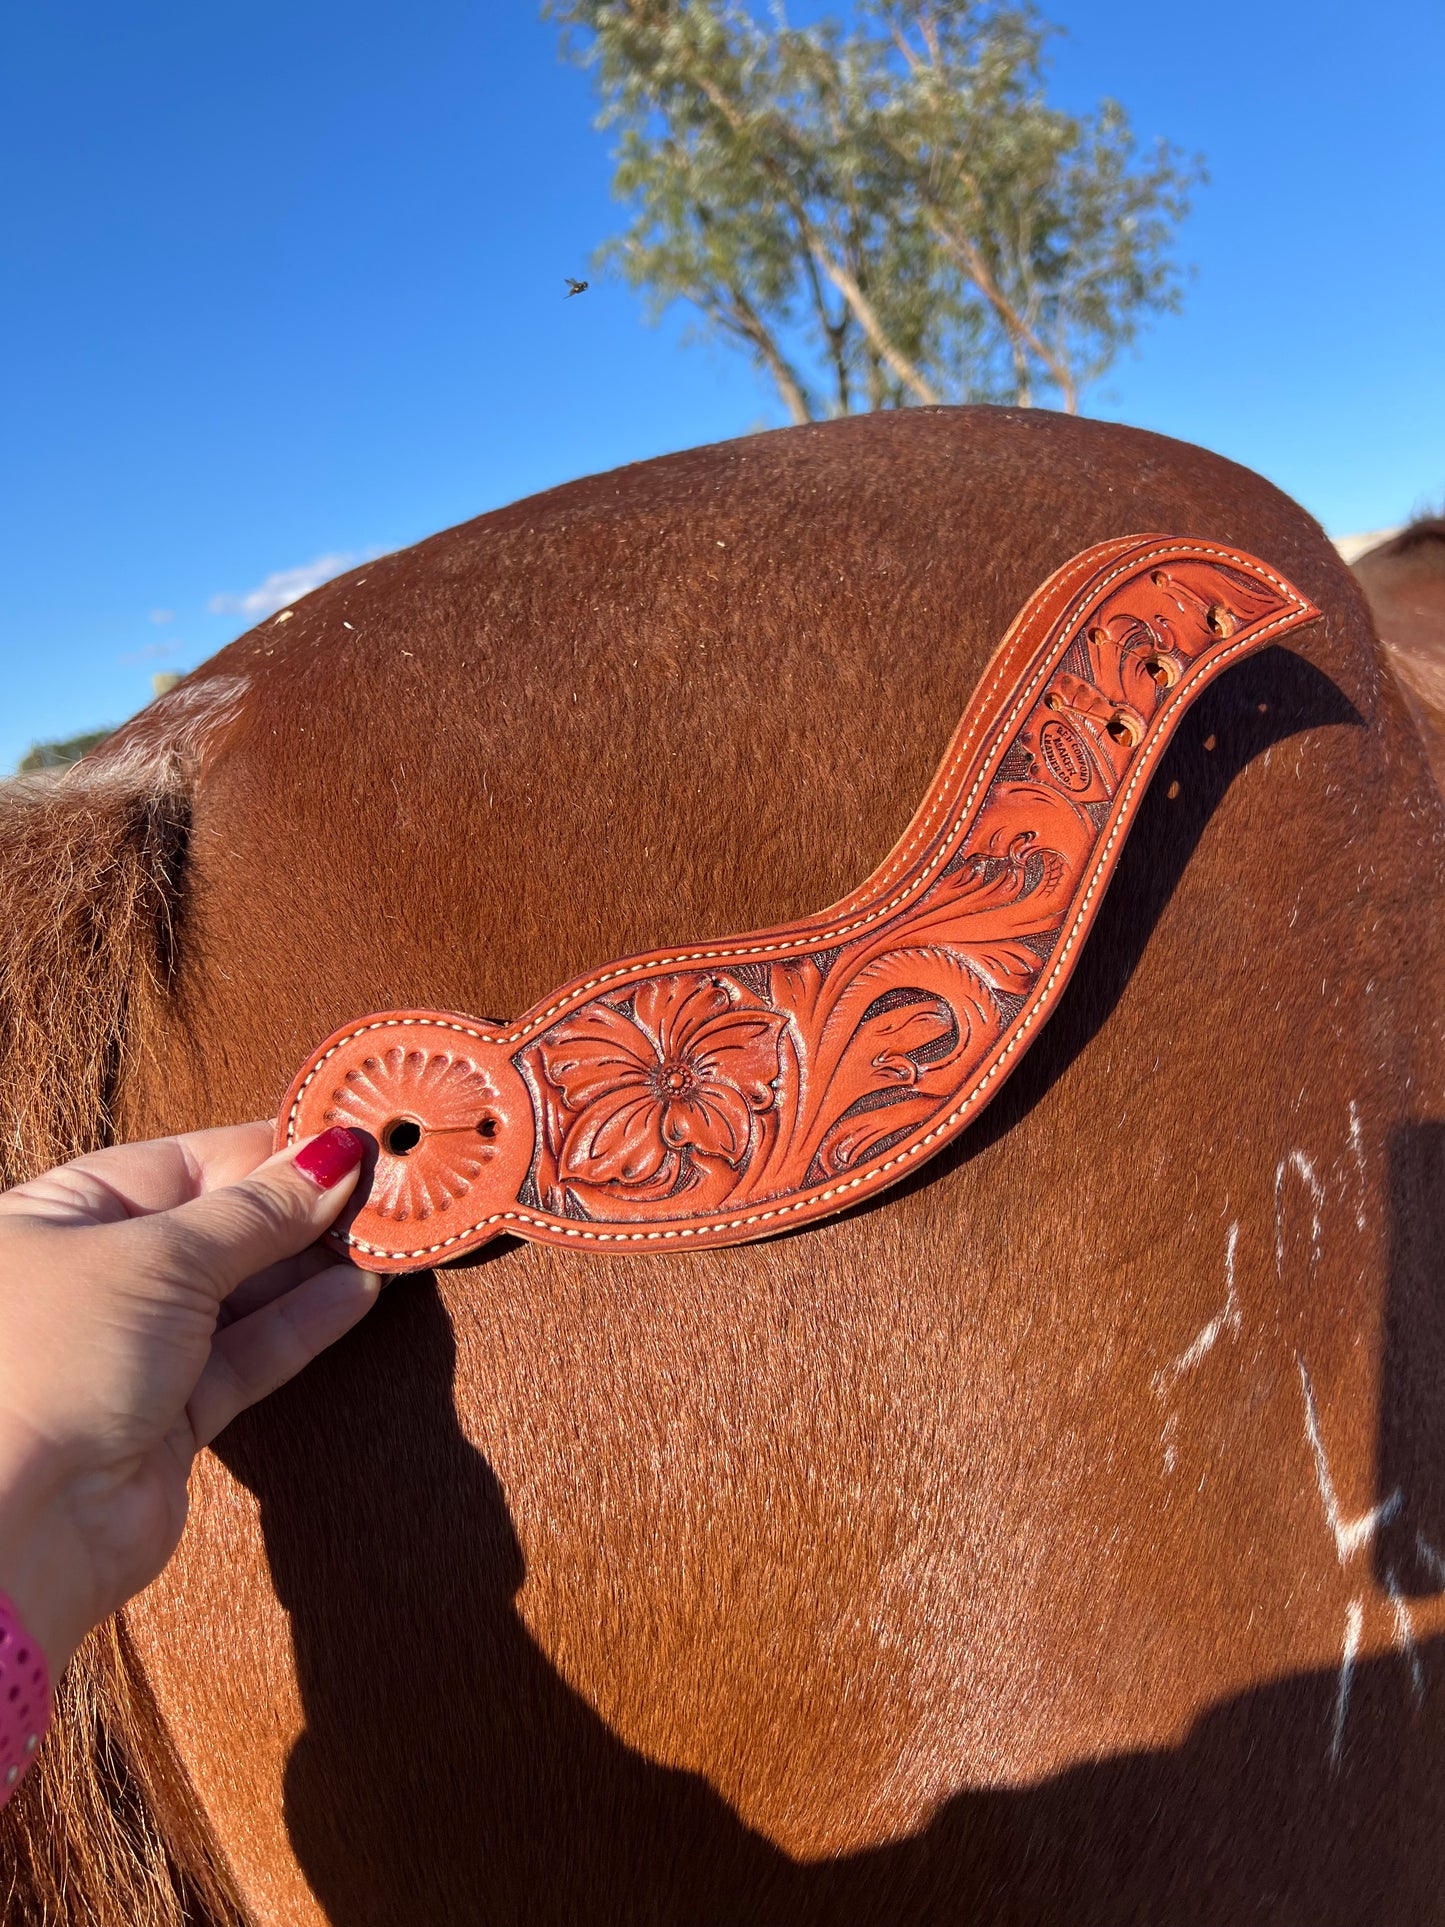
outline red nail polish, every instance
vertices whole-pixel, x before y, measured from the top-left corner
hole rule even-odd
[[[322,1190],[330,1189],[360,1163],[365,1151],[365,1140],[362,1134],[345,1127],[333,1127],[320,1135],[295,1156],[295,1167],[305,1173]]]

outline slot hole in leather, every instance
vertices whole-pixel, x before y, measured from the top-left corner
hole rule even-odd
[[[1125,747],[1132,748],[1141,740],[1142,732],[1136,721],[1123,712],[1116,712],[1107,725],[1107,732],[1114,741]]]
[[[1157,655],[1145,658],[1144,667],[1146,672],[1160,688],[1171,688],[1178,680],[1179,674],[1178,666],[1168,657]]]
[[[1233,634],[1237,626],[1236,620],[1232,612],[1222,604],[1215,604],[1209,608],[1206,618],[1207,624],[1213,634],[1222,638],[1227,638]]]
[[[421,1140],[422,1132],[421,1126],[415,1119],[403,1117],[391,1121],[382,1129],[381,1142],[386,1152],[399,1157],[405,1157],[417,1147]]]
[[[486,1140],[494,1140],[498,1134],[498,1121],[494,1116],[486,1115],[481,1118],[476,1127],[479,1136]]]

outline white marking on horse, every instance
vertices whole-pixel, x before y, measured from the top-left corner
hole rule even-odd
[[[1227,1295],[1223,1309],[1202,1328],[1184,1352],[1154,1376],[1152,1389],[1162,1398],[1178,1379],[1191,1373],[1211,1351],[1227,1329],[1237,1339],[1242,1325],[1242,1315],[1235,1282],[1234,1267],[1240,1224],[1236,1221],[1230,1225],[1226,1244],[1225,1267]]]
[[[1345,1724],[1350,1700],[1355,1664],[1360,1644],[1363,1624],[1363,1601],[1357,1597],[1347,1605],[1343,1648],[1335,1701],[1329,1759],[1332,1772],[1337,1771],[1342,1757]]]
[[[1305,1406],[1306,1433],[1314,1458],[1318,1489],[1327,1523],[1334,1539],[1339,1564],[1344,1567],[1353,1556],[1371,1542],[1377,1530],[1399,1511],[1404,1496],[1398,1488],[1368,1511],[1351,1519],[1344,1518],[1339,1502],[1320,1428],[1318,1410],[1311,1380],[1305,1361],[1296,1355]]]
[[[1423,1664],[1414,1632],[1413,1621],[1393,1567],[1388,1567],[1385,1576],[1385,1588],[1392,1605],[1397,1643],[1407,1659],[1410,1670],[1412,1697],[1417,1707],[1423,1704],[1426,1686]]]
[[[1237,1340],[1242,1326],[1242,1314],[1235,1279],[1235,1261],[1240,1226],[1237,1220],[1230,1224],[1227,1235],[1225,1257],[1226,1301],[1220,1312],[1204,1325],[1190,1344],[1180,1355],[1154,1374],[1151,1384],[1156,1398],[1165,1399],[1178,1381],[1194,1371],[1210,1353],[1226,1330]],[[1161,1433],[1165,1473],[1172,1473],[1177,1462],[1176,1441],[1179,1415],[1171,1413]]]
[[[1284,1262],[1284,1225],[1283,1192],[1286,1174],[1292,1169],[1309,1188],[1311,1199],[1311,1263],[1317,1264],[1321,1254],[1322,1242],[1322,1212],[1325,1194],[1310,1160],[1302,1150],[1294,1149],[1277,1165],[1274,1186],[1276,1272],[1282,1279]]]
[[[1354,1152],[1359,1186],[1356,1210],[1356,1225],[1359,1232],[1364,1233],[1367,1227],[1366,1205],[1367,1189],[1366,1164],[1361,1124],[1356,1102],[1351,1098],[1348,1105],[1349,1117],[1350,1141]]]

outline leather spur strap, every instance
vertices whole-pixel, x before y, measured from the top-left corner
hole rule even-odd
[[[334,1239],[368,1268],[406,1272],[464,1255],[504,1232],[560,1246],[675,1250],[740,1243],[833,1214],[893,1184],[951,1140],[995,1096],[1059,998],[1097,911],[1148,779],[1190,701],[1228,665],[1319,613],[1289,584],[1250,556],[1204,541],[1133,535],[1084,551],[1033,595],[990,662],[918,811],[881,867],[832,909],[782,927],[613,961],[557,989],[510,1025],[429,1010],[387,1012],[350,1022],[322,1044],[296,1078],[278,1116],[278,1146],[340,1123],[369,1134],[377,1151]]]

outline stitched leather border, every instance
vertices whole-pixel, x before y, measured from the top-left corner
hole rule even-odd
[[[338,1242],[371,1268],[403,1271],[464,1254],[504,1231],[559,1245],[643,1245],[667,1250],[741,1242],[834,1213],[887,1186],[951,1139],[996,1094],[1058,999],[1094,917],[1149,777],[1190,701],[1232,662],[1318,615],[1292,586],[1252,557],[1215,543],[1133,535],[1084,551],[1034,593],[991,659],[919,808],[888,856],[860,887],[820,914],[777,929],[619,960],[561,987],[508,1027],[443,1012],[383,1012],[340,1028],[299,1071],[278,1117],[278,1145],[340,1121],[368,1131],[379,1148]]]

